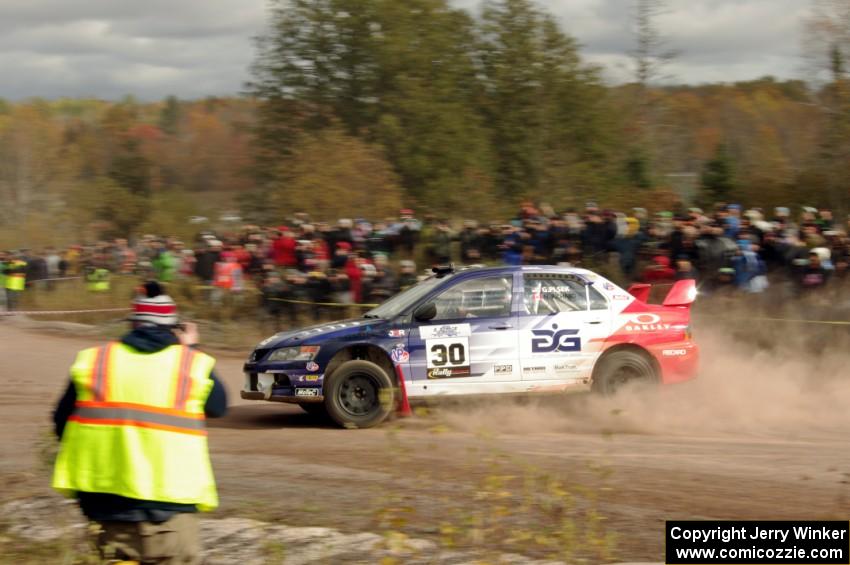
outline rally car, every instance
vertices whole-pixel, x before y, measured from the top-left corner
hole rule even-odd
[[[356,319],[279,333],[258,344],[245,365],[246,381],[241,394],[243,399],[296,403],[310,413],[326,413],[338,424],[347,427],[370,427],[382,422],[393,410],[409,411],[409,402],[445,396],[530,393],[587,389],[610,395],[627,382],[674,383],[694,378],[699,354],[690,332],[690,307],[697,294],[693,279],[675,282],[661,305],[647,303],[651,285],[634,285],[626,291],[601,276],[585,269],[545,266],[510,266],[461,269],[435,269],[433,275]]]

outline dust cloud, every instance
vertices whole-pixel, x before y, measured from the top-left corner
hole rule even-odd
[[[716,324],[700,328],[696,339],[701,348],[700,376],[691,382],[659,387],[627,388],[610,399],[587,393],[552,397],[539,397],[520,401],[483,399],[473,404],[439,409],[435,416],[451,429],[475,433],[520,434],[560,433],[628,433],[633,434],[774,437],[788,439],[850,433],[850,340],[844,327],[768,325],[729,328]]]

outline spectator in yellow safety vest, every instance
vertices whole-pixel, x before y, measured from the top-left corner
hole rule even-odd
[[[95,540],[102,561],[127,560],[143,563],[200,564],[200,551],[198,511],[212,511],[219,503],[208,450],[205,418],[224,416],[227,406],[226,391],[212,369],[216,360],[194,348],[199,340],[195,324],[180,324],[175,304],[154,281],[133,301],[132,330],[119,341],[81,351],[70,370],[71,380],[54,413],[55,432],[62,441],[54,468],[53,487],[64,494],[76,497],[85,516],[100,527]]]
[[[86,274],[86,282],[87,290],[91,292],[108,292],[110,289],[110,279],[111,275],[110,271],[101,266],[94,267],[88,267]]]
[[[26,284],[26,275],[27,263],[21,259],[19,254],[6,264],[5,273],[5,282],[6,304],[8,310],[13,311],[17,309],[21,293],[25,290]]]

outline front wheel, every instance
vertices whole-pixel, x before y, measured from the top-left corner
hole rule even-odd
[[[389,416],[393,406],[393,383],[386,371],[374,363],[362,360],[347,361],[334,371],[330,378],[326,378],[325,389],[325,407],[332,420],[341,426],[351,428],[368,428],[379,424]]]
[[[653,364],[647,355],[632,350],[620,350],[605,355],[600,361],[594,372],[592,390],[606,396],[611,396],[628,384],[642,383],[651,384],[658,382],[658,376]]]

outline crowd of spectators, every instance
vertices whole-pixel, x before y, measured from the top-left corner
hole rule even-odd
[[[206,291],[209,301],[235,301],[248,307],[247,294],[260,295],[266,312],[276,319],[289,317],[294,321],[301,303],[375,304],[414,284],[429,267],[438,264],[558,264],[595,269],[624,285],[635,281],[665,283],[684,278],[697,278],[702,294],[761,293],[776,285],[790,296],[827,295],[827,288],[842,289],[850,260],[849,220],[837,221],[829,209],[745,209],[735,204],[718,204],[709,209],[692,208],[675,213],[663,211],[651,214],[641,207],[625,212],[603,210],[590,201],[583,210],[554,211],[550,206],[525,202],[510,222],[481,224],[471,219],[455,225],[441,218],[416,219],[412,210],[402,210],[397,218],[380,221],[341,219],[334,224],[312,221],[307,214],[297,214],[281,226],[267,227],[248,225],[229,232],[200,231],[192,242],[148,234],[133,242],[122,239],[41,251],[19,250],[0,254],[0,271],[12,264],[25,265],[27,286],[51,288],[56,280],[107,273],[155,278],[163,282],[190,281]],[[309,308],[319,318],[322,306]]]

